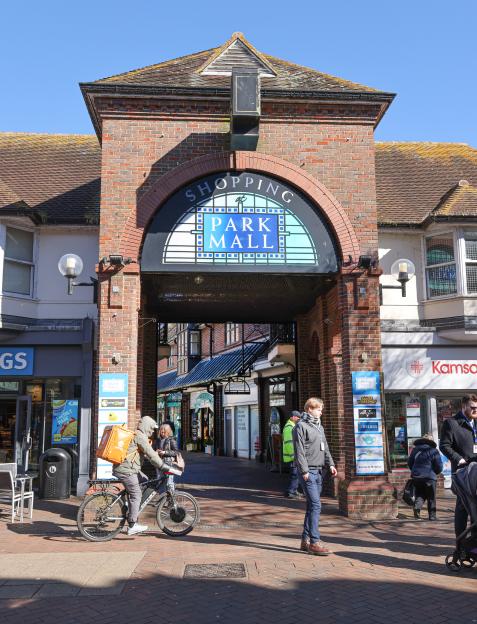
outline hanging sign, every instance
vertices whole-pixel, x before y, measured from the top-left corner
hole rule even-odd
[[[356,475],[371,475],[384,474],[384,457],[381,408],[380,376],[379,372],[371,371],[352,372],[352,383],[354,418]]]
[[[122,424],[127,426],[128,420],[128,374],[124,373],[100,373],[99,378],[98,444],[100,442],[105,427],[109,425],[118,425]],[[105,460],[97,459],[97,479],[109,479],[113,478],[112,471],[113,465]]]

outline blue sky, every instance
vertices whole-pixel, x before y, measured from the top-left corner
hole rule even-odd
[[[220,45],[235,31],[241,31],[258,50],[360,83],[396,93],[397,97],[375,133],[378,140],[401,140],[465,142],[477,146],[475,107],[477,97],[475,30],[477,7],[475,0],[422,0],[391,2],[373,0],[299,1],[242,0],[228,3],[216,0],[148,1],[103,0],[74,2],[50,0],[1,3],[0,16],[3,25],[0,43],[0,61],[2,80],[0,104],[0,131],[71,133],[93,133],[78,84]]]

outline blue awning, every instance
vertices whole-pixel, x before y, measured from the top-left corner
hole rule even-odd
[[[228,352],[217,355],[209,359],[202,359],[191,371],[178,377],[175,371],[158,376],[157,381],[157,392],[160,393],[168,392],[188,387],[199,386],[205,386],[214,381],[224,381],[232,377],[244,375],[248,372],[254,362],[268,347],[268,342],[262,342],[258,343],[248,343],[241,347]]]

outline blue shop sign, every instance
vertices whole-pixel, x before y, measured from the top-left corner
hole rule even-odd
[[[278,236],[278,215],[240,214],[203,214],[203,251],[208,252],[258,252],[267,253],[279,251]]]
[[[22,376],[33,375],[34,357],[34,348],[30,347],[17,348],[9,347],[0,348],[0,376]]]

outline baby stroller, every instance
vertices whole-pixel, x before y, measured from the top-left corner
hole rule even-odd
[[[477,457],[473,456],[469,463],[456,471],[452,476],[452,490],[461,500],[469,515],[471,522],[470,526],[456,538],[456,546],[454,552],[446,557],[445,563],[448,569],[457,572],[463,568],[470,568],[474,566],[477,561]]]

